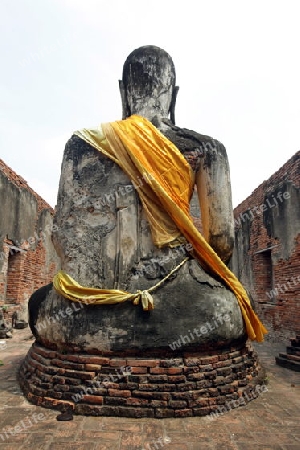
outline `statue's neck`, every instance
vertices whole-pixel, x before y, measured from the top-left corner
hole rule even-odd
[[[131,115],[136,114],[144,117],[152,122],[156,117],[160,120],[167,119],[169,115],[168,113],[170,105],[170,99],[168,95],[161,95],[157,97],[140,97],[134,96],[128,97],[129,108]]]
[[[160,109],[154,108],[148,108],[146,105],[145,108],[132,109],[131,114],[135,114],[139,115],[147,119],[151,122],[155,121],[159,121],[159,122],[163,119],[168,119],[168,114],[159,110]]]

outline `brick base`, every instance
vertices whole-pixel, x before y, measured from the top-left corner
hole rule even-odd
[[[226,409],[227,404],[235,402],[238,407],[258,396],[253,393],[263,381],[264,374],[258,363],[256,353],[244,343],[229,348],[206,352],[179,352],[157,356],[144,354],[142,358],[125,355],[93,355],[80,353],[66,354],[34,343],[20,369],[19,376],[20,384],[29,401],[35,404],[64,411],[71,410],[76,414],[100,416],[149,417],[157,418],[203,416]],[[237,401],[242,398],[243,402]]]

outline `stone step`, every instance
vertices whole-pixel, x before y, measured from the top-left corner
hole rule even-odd
[[[287,354],[287,359],[290,360],[295,361],[300,363],[300,356],[294,355],[295,354],[291,355],[293,354]]]
[[[298,336],[295,338],[290,339],[291,343],[292,346],[295,347],[300,347],[300,337]]]
[[[291,354],[295,355],[300,356],[300,347],[292,346],[288,346],[287,349],[287,354]]]
[[[276,356],[275,358],[276,364],[277,364],[283,367],[286,367],[288,362],[287,358],[281,357],[283,356]]]
[[[280,352],[279,355],[279,357],[285,359],[295,361],[300,363],[300,356],[299,356],[292,354],[288,354]]]
[[[279,357],[275,357],[276,363],[281,366],[289,369],[295,371],[300,372],[300,363],[295,361],[289,360],[289,359],[278,356]]]

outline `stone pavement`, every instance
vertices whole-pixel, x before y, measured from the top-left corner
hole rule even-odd
[[[132,419],[108,417],[90,417],[74,416],[74,420],[69,422],[60,422],[55,419],[59,412],[31,405],[23,396],[16,379],[17,370],[33,340],[28,329],[23,330],[15,330],[13,339],[6,340],[6,344],[0,344],[0,359],[4,364],[0,366],[0,450],[113,450],[218,450],[255,450],[300,450],[300,374],[275,365],[275,357],[280,351],[284,351],[287,344],[273,344],[268,342],[255,346],[259,354],[261,362],[267,372],[267,391],[260,394],[258,398],[246,405],[235,409],[228,407],[229,411],[211,420],[207,417],[198,417],[179,419]]]

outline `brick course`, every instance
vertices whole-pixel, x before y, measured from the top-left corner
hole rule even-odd
[[[153,417],[157,418],[174,417],[186,417],[209,414],[216,409],[216,405],[223,404],[234,395],[237,399],[248,389],[256,384],[262,384],[264,375],[258,363],[256,354],[251,347],[241,343],[226,349],[216,349],[213,353],[195,352],[194,357],[183,354],[178,358],[147,358],[120,356],[105,356],[101,358],[95,355],[77,354],[65,354],[48,349],[40,344],[34,343],[21,367],[19,375],[20,383],[28,399],[33,403],[48,407],[63,409],[67,406],[77,414],[105,416],[109,415],[129,417]],[[217,365],[229,361],[224,376],[219,375]],[[135,375],[131,368],[145,368],[145,375]],[[197,365],[192,367],[198,371],[189,375],[190,366],[185,365],[192,361]],[[87,360],[101,362],[97,367],[86,364]],[[153,371],[159,369],[159,374],[153,376]],[[238,362],[234,362],[231,355],[234,355]],[[194,380],[190,382],[190,377],[197,376]],[[208,360],[212,366],[208,368]]]

